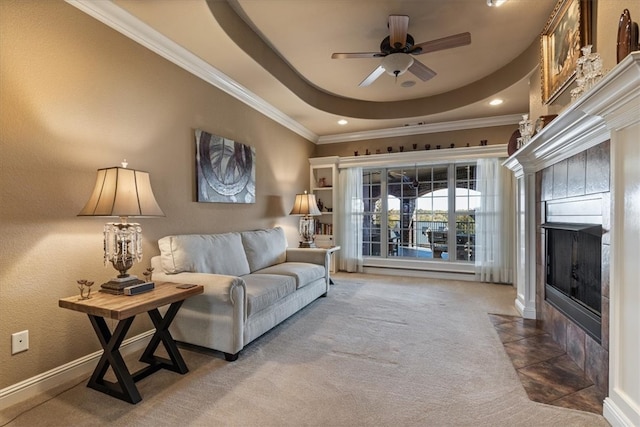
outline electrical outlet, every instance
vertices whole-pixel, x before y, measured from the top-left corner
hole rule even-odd
[[[18,353],[28,350],[29,346],[29,335],[28,330],[18,332],[12,334],[12,355]]]

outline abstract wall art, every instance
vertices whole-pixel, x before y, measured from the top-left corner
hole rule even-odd
[[[255,203],[255,172],[256,156],[254,147],[236,142],[230,139],[208,133],[199,129],[195,131],[196,141],[197,196],[197,202],[246,203]]]

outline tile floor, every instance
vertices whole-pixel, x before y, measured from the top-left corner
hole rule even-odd
[[[537,321],[512,316],[489,314],[490,318],[511,360],[530,399],[537,402],[569,408],[602,414],[602,404],[604,397],[579,367],[575,364],[561,347],[553,341],[550,335],[537,326]]]

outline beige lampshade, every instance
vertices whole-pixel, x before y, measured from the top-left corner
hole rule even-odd
[[[148,172],[118,167],[98,169],[95,187],[89,200],[78,216],[136,217],[144,217],[165,216],[155,199],[151,186]]]
[[[305,190],[305,194],[297,194],[290,215],[315,216],[321,215],[321,213],[317,206],[316,198],[314,194],[308,194]]]

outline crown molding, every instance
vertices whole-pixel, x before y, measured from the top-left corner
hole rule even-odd
[[[442,132],[489,127],[517,124],[522,120],[522,114],[516,114],[512,115],[498,116],[493,117],[463,120],[410,126],[406,126],[376,130],[321,136],[316,143],[320,144],[327,144],[365,140],[394,137]]]
[[[318,139],[317,135],[263,99],[206,62],[116,5],[111,1],[79,0],[65,0],[66,2],[150,50],[210,84],[235,98],[309,141],[316,143]]]
[[[331,135],[319,136],[259,96],[237,82],[219,70],[124,10],[110,0],[99,1],[91,0],[64,0],[69,4],[127,37],[231,96],[300,136],[316,144],[325,144],[374,139],[441,132],[515,124],[521,120],[521,114],[410,126]]]

